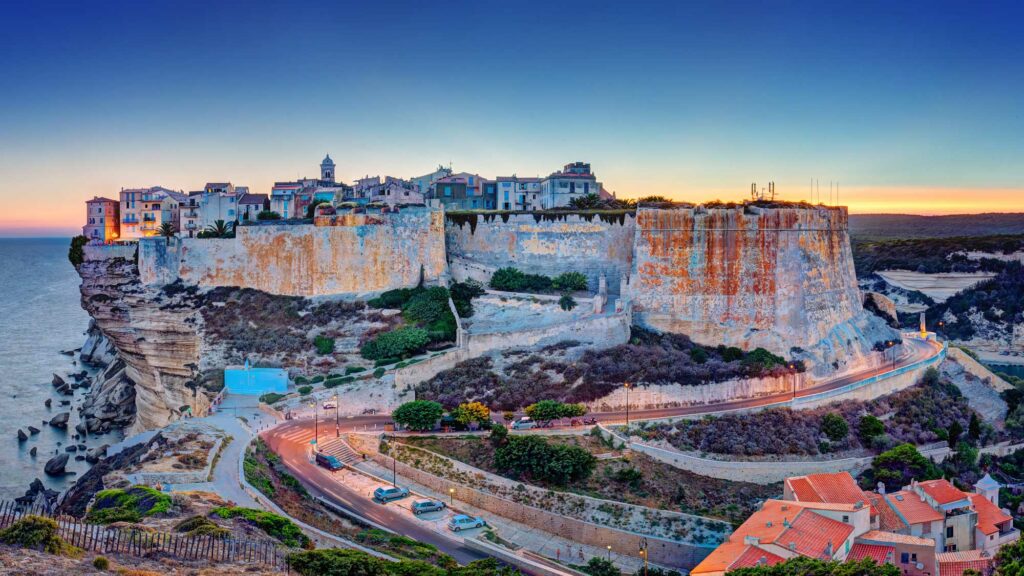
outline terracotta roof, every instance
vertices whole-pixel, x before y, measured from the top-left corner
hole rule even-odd
[[[930,546],[935,547],[935,542],[933,539],[876,530],[872,530],[863,534],[858,537],[858,541],[866,541],[862,543],[875,543],[880,542]]]
[[[752,545],[748,545],[745,551],[732,563],[726,569],[733,570],[741,568],[752,567],[763,565],[771,566],[783,562],[785,559],[768,551]]]
[[[969,550],[971,551],[936,553],[936,558],[939,568],[939,576],[962,576],[963,572],[968,569],[973,569],[977,570],[983,574],[989,573],[993,560],[991,556],[983,556],[982,550]]]
[[[874,510],[877,511],[879,520],[879,529],[886,531],[897,531],[907,528],[908,526],[892,507],[887,502],[884,496],[874,492],[866,491],[864,493],[865,498],[870,501]]]
[[[999,531],[998,524],[1012,520],[1012,517],[1004,513],[994,504],[982,495],[978,494],[973,494],[969,496],[977,516],[977,528],[987,535],[995,533]]]
[[[853,531],[853,526],[826,517],[809,510],[803,510],[785,531],[775,539],[775,544],[813,558],[831,558],[835,550],[839,549]],[[829,544],[832,544],[832,552],[827,550]]]
[[[918,487],[936,501],[940,506],[968,498],[967,494],[956,488],[945,479],[922,481],[917,484]]]
[[[695,567],[690,572],[690,574],[703,574],[724,573],[728,568],[732,564],[740,557],[741,557],[750,545],[746,544],[741,539],[738,541],[728,541],[721,544],[706,557]]]
[[[908,525],[923,523],[944,519],[944,514],[934,509],[917,494],[911,491],[902,491],[889,494],[885,494],[885,500]]]
[[[867,558],[871,558],[878,564],[882,564],[895,559],[895,548],[891,546],[857,543],[852,546],[852,547],[847,557],[847,561],[858,561]]]
[[[786,482],[797,500],[803,502],[817,502],[855,504],[860,501],[868,505],[868,501],[863,492],[848,472],[840,472],[838,473],[825,473],[787,478]],[[871,510],[872,516],[876,510]]]

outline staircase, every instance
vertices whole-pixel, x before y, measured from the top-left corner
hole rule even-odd
[[[322,441],[320,445],[320,452],[324,454],[333,456],[346,465],[351,465],[362,460],[362,456],[353,449],[341,438]]]

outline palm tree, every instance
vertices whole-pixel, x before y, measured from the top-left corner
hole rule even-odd
[[[568,206],[573,209],[581,210],[592,209],[596,209],[602,207],[602,202],[597,194],[590,193],[580,197],[572,198],[569,202]]]
[[[167,244],[169,244],[169,240],[175,236],[177,231],[174,226],[171,222],[163,222],[159,228],[159,236],[165,237]]]
[[[233,225],[222,220],[219,219],[205,229],[209,236],[219,238],[228,238],[232,232]]]

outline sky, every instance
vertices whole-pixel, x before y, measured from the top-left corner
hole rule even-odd
[[[829,182],[839,182],[838,200],[853,212],[956,213],[1024,211],[1024,36],[1019,31],[1024,5],[1018,3],[868,2],[683,2],[509,1],[427,2],[147,1],[0,2],[0,235],[70,234],[84,221],[84,200],[96,195],[114,197],[122,187],[161,186],[189,191],[209,181],[228,181],[267,193],[274,181],[317,175],[319,162],[329,152],[344,182],[367,175],[417,176],[442,164],[484,176],[549,174],[570,161],[590,161],[600,182],[623,198],[657,194],[688,201],[741,199],[754,183],[775,182],[778,195],[789,200],[817,200],[810,183],[815,179],[827,203]]]

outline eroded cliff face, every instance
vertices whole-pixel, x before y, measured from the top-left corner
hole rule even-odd
[[[183,409],[188,406],[195,415],[206,415],[210,399],[194,384],[198,375],[200,339],[195,326],[195,310],[166,306],[159,291],[148,290],[141,285],[135,264],[123,257],[104,260],[87,260],[80,265],[82,305],[94,320],[96,327],[116,350],[116,359],[106,370],[84,406],[93,415],[114,412],[115,405],[125,402],[131,389],[134,393],[135,412],[129,433],[161,427],[181,417]]]
[[[847,230],[847,214],[844,208],[761,208],[751,206],[734,208],[642,208],[638,210],[633,274],[630,287],[635,321],[643,327],[689,335],[695,341],[712,345],[723,344],[747,349],[763,347],[785,356],[802,358],[814,363],[816,373],[840,371],[872,362],[871,344],[895,336],[878,317],[864,312],[857,284]]]

